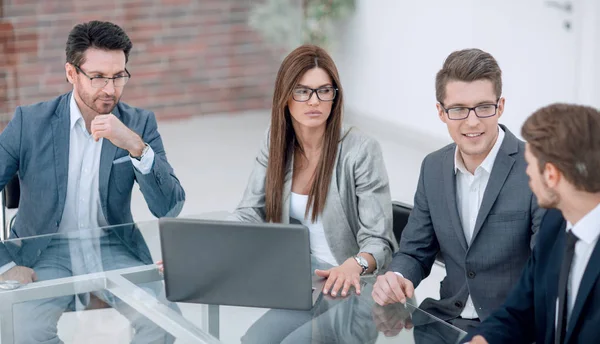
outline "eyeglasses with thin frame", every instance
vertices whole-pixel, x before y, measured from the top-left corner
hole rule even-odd
[[[78,66],[73,64],[74,67],[85,76],[90,79],[91,86],[95,88],[104,88],[107,84],[112,79],[114,87],[123,87],[131,77],[131,75],[126,68],[125,71],[126,75],[118,75],[110,78],[106,77],[97,76],[91,77],[86,73]]]
[[[327,86],[314,89],[306,87],[298,87],[294,88],[292,94],[292,98],[296,101],[301,102],[305,102],[312,98],[313,93],[316,93],[317,97],[320,101],[332,101],[335,99],[338,89],[332,86]]]
[[[450,120],[462,120],[467,118],[472,110],[478,118],[487,118],[496,115],[498,106],[498,102],[500,98],[498,98],[495,104],[481,104],[475,107],[459,107],[445,108],[441,102],[440,104],[442,108],[443,108],[447,115]]]

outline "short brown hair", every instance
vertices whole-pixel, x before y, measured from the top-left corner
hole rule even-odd
[[[442,103],[446,95],[446,86],[449,81],[457,81],[470,82],[483,79],[487,79],[493,83],[496,95],[499,99],[502,93],[502,72],[495,58],[490,54],[479,49],[466,49],[451,53],[446,59],[441,70],[436,74],[436,98],[438,102]]]
[[[576,189],[592,193],[600,192],[600,112],[592,107],[568,104],[552,104],[536,111],[526,120],[522,128],[522,136],[528,142],[530,151],[538,160],[540,172],[544,170],[547,163],[553,164]]]

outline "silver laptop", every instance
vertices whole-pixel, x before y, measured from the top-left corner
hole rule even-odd
[[[320,296],[323,282],[315,280],[313,289],[308,229],[301,225],[265,224],[189,219],[160,218],[159,223],[162,256],[164,267],[164,276],[167,299],[173,302],[187,302],[209,304],[305,310],[310,309]]]

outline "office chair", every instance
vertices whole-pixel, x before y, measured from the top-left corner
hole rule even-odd
[[[5,186],[2,193],[2,212],[3,224],[2,229],[4,234],[4,238],[8,239],[10,231],[16,215],[14,215],[8,222],[6,219],[6,209],[17,209],[19,205],[20,195],[20,187],[18,175],[15,175]]]
[[[397,241],[400,243],[402,233],[408,221],[410,213],[412,210],[412,206],[398,201],[392,201],[393,219],[393,231]],[[445,268],[444,261],[440,251],[438,252],[435,263],[440,266]]]
[[[409,216],[412,209],[412,207],[404,203],[396,201],[392,201],[393,217],[393,231],[397,241],[399,243],[403,231],[408,221]]]

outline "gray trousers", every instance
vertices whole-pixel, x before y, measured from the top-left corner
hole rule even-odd
[[[334,343],[353,344],[376,343],[379,337],[387,335],[389,327],[400,326],[396,331],[389,331],[397,334],[409,323],[413,326],[413,333],[415,344],[454,344],[459,343],[463,335],[458,333],[445,322],[436,321],[422,312],[413,312],[399,304],[386,306],[384,311],[374,301],[371,296],[373,284],[361,282],[361,296],[357,296],[353,291],[347,298],[332,298],[328,296],[324,297],[309,311],[303,311],[274,309],[267,312],[252,325],[241,339],[242,344],[273,344],[277,343],[294,344],[326,344]],[[382,314],[386,320],[382,324]],[[318,264],[313,258],[313,265]]]
[[[371,311],[374,304],[370,297],[357,297],[352,291],[348,297],[334,299],[328,296],[322,298],[308,311],[273,309],[268,311],[252,325],[241,339],[242,344],[263,344],[288,343],[298,344],[309,343],[313,344],[320,343],[374,343],[378,335],[377,330],[373,324]],[[331,266],[312,257],[312,269],[329,269]],[[371,289],[363,284],[362,288],[367,288],[361,292],[370,294]]]
[[[116,235],[107,233],[102,236],[91,238],[69,238],[63,237],[53,239],[33,267],[39,281],[48,280],[144,265],[128,248],[123,245]],[[89,301],[89,294],[85,293],[80,294],[75,291],[76,295],[37,300],[17,304],[13,306],[15,343],[42,343],[49,344],[62,343],[58,336],[57,329],[57,322],[65,310],[83,310]],[[172,343],[175,339],[158,326],[106,291],[99,291],[94,294],[126,317],[130,322],[135,332],[132,343]],[[177,306],[167,302],[164,296],[164,290],[161,281],[138,285],[147,292],[177,311]]]

